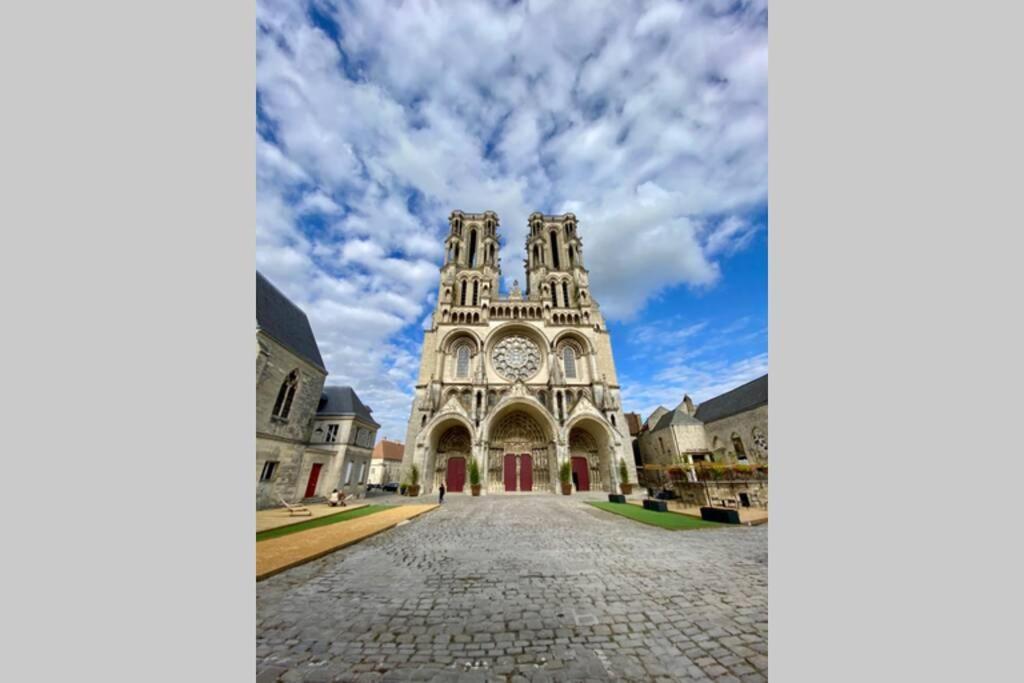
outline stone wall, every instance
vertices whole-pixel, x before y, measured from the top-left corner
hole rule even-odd
[[[768,406],[764,405],[757,408],[712,422],[705,425],[707,443],[714,456],[715,462],[736,462],[736,456],[731,439],[733,433],[740,435],[750,463],[768,463],[767,441],[768,435]],[[757,445],[754,435],[755,428],[762,434],[765,445],[763,448]]]
[[[704,483],[698,482],[673,482],[672,487],[678,496],[681,503],[690,506],[703,506],[708,504],[708,496],[712,505],[720,505],[723,500],[732,501],[733,506],[740,506],[740,493],[746,493],[750,502],[750,507],[767,508],[768,502],[768,486],[767,481],[757,480],[749,481],[723,481],[707,482],[706,487]]]
[[[293,353],[262,332],[257,332],[258,341],[264,350],[257,359],[256,398],[256,433],[308,442],[312,429],[313,421],[322,394],[326,373]],[[282,384],[292,370],[297,370],[299,374],[298,386],[287,420],[282,420],[271,415]]]
[[[306,450],[323,387],[326,373],[296,355],[262,332],[257,332],[256,417],[257,442],[256,447],[256,508],[280,506],[279,496],[290,502],[300,500],[307,480],[301,476],[304,472],[308,474],[313,456],[307,457]],[[282,383],[293,370],[298,370],[299,378],[295,396],[286,420],[271,416]],[[276,461],[278,465],[271,481],[262,483],[259,479],[266,461]]]

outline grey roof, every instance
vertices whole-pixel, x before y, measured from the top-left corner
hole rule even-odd
[[[668,409],[663,406],[659,405],[646,420],[644,424],[646,426],[650,429],[653,429],[655,424],[661,417],[669,412]]]
[[[701,426],[702,422],[685,412],[685,408],[679,407],[663,415],[651,429],[652,432],[672,425],[696,425]]]
[[[261,330],[294,353],[325,372],[327,372],[306,314],[257,271],[256,276],[256,308],[257,328]]]
[[[700,404],[696,411],[696,416],[700,421],[707,423],[728,417],[764,405],[768,404],[768,374]]]
[[[321,398],[316,415],[320,417],[333,416],[355,416],[377,427],[381,427],[371,416],[372,410],[362,403],[351,386],[325,386]]]

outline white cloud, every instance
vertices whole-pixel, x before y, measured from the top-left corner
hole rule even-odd
[[[595,294],[607,316],[626,320],[665,288],[683,284],[698,288],[713,287],[721,276],[717,260],[749,244],[754,229],[742,218],[767,195],[767,35],[764,2],[620,2],[596,11],[586,3],[375,2],[336,6],[318,0],[317,7],[341,26],[338,43],[313,23],[305,5],[290,1],[258,0],[257,83],[265,125],[257,146],[257,266],[311,315],[333,382],[351,381],[391,436],[402,439],[419,349],[398,331],[416,329],[429,313],[447,217],[452,209],[496,211],[500,215],[505,281],[523,280],[521,266],[528,213],[575,211]],[[314,237],[301,228],[310,216],[329,221]]]

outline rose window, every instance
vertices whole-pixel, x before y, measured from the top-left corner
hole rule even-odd
[[[525,380],[535,375],[540,367],[540,352],[538,346],[532,341],[522,336],[511,336],[503,339],[496,345],[492,353],[492,361],[496,371],[504,377],[511,380]]]

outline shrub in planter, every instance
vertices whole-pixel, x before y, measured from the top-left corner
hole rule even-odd
[[[559,478],[561,483],[561,487],[563,495],[570,495],[572,490],[571,477],[571,463],[567,460],[561,464],[559,471]]]
[[[620,459],[619,466],[619,471],[620,485],[623,495],[629,495],[632,491],[632,485],[629,481],[627,464],[624,459]]]
[[[471,492],[473,496],[479,496],[481,489],[481,477],[479,467],[477,460],[474,458],[470,460],[469,469],[469,476],[471,488]]]

